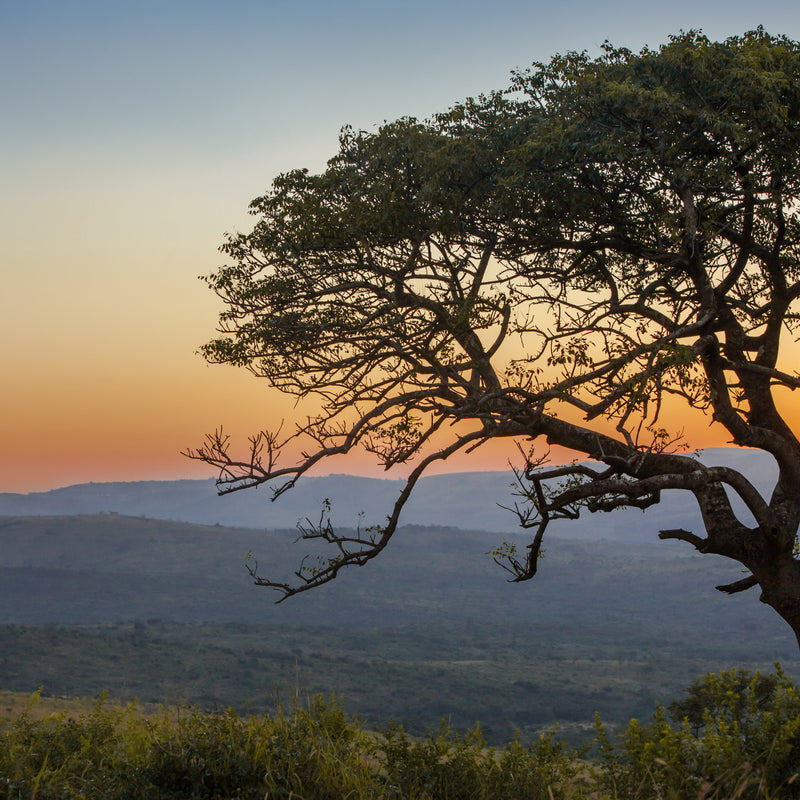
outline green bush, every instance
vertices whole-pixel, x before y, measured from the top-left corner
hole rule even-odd
[[[544,735],[527,747],[516,739],[500,751],[488,747],[478,726],[463,735],[456,734],[449,725],[443,723],[437,735],[431,734],[423,740],[416,740],[406,734],[401,727],[394,725],[382,732],[376,744],[375,754],[394,798],[423,798],[429,800],[550,800],[581,797],[584,788],[578,780],[580,766],[574,754],[567,753],[563,745],[555,742],[553,735]]]
[[[671,725],[663,708],[658,707],[651,723],[644,725],[633,719],[623,734],[619,748],[615,747],[598,720],[598,738],[601,756],[600,785],[611,797],[627,800],[658,798],[690,799],[707,798],[754,800],[762,798],[800,798],[800,691],[776,664],[776,674],[766,679],[757,672],[752,676],[735,670],[705,676],[687,689],[687,701],[671,706],[672,710],[689,709],[700,715],[693,720],[686,715],[679,726]]]
[[[164,711],[157,719],[145,719],[137,715],[134,708],[108,709],[100,701],[91,713],[74,720],[63,714],[33,721],[30,711],[37,699],[34,695],[29,708],[16,719],[0,726],[0,797],[16,800],[59,798],[175,800],[179,798],[292,798],[310,800],[380,798],[382,782],[376,778],[365,755],[368,748],[364,734],[347,719],[339,703],[316,698],[303,705],[297,698],[288,710],[281,706],[274,718],[255,716],[242,717],[231,711],[215,715],[197,709]]]
[[[101,698],[90,713],[75,719],[62,713],[39,720],[32,720],[31,711],[40,698],[37,692],[31,697],[25,710],[14,721],[0,722],[0,792],[4,791],[7,798],[33,798],[114,797],[113,793],[108,794],[104,788],[117,782],[119,765],[116,756],[121,721],[130,713],[131,709],[109,709],[105,707],[105,697]]]
[[[682,699],[670,703],[667,709],[673,721],[680,724],[684,719],[688,721],[694,734],[698,735],[705,726],[707,716],[714,718],[728,717],[738,719],[744,718],[752,709],[757,717],[763,712],[774,708],[775,695],[782,673],[778,665],[776,673],[764,675],[757,673],[752,676],[748,670],[733,670],[716,675],[712,673],[695,680],[684,692],[686,696]]]
[[[296,697],[288,711],[279,703],[270,738],[262,743],[264,750],[265,780],[268,798],[295,798],[299,800],[341,800],[345,797],[356,799],[383,797],[380,784],[376,779],[367,757],[369,743],[363,732],[346,716],[340,703],[316,696],[304,707]]]
[[[271,726],[269,720],[245,719],[229,711],[220,715],[213,715],[194,709],[175,717],[166,712],[157,721],[146,723],[146,734],[140,746],[131,751],[132,738],[129,730],[127,740],[129,780],[128,793],[132,797],[207,798],[228,797],[261,798],[264,794],[263,742],[269,737]]]

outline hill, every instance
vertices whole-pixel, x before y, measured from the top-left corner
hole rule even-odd
[[[658,628],[662,635],[684,636],[711,628],[719,638],[751,628],[762,636],[784,635],[780,621],[752,595],[722,596],[712,586],[737,578],[737,566],[712,556],[700,556],[678,542],[632,543],[551,538],[538,577],[526,584],[509,584],[487,552],[507,535],[432,526],[405,526],[382,556],[364,568],[347,569],[336,582],[275,607],[276,594],[253,586],[242,563],[251,551],[265,575],[288,578],[306,551],[292,531],[260,531],[105,514],[58,517],[0,517],[0,622],[24,624],[94,622],[157,618],[183,622],[224,621],[263,623],[370,626],[417,624],[424,621],[566,619],[590,625],[618,620]]]
[[[402,482],[345,475],[331,475],[322,477],[304,477],[297,486],[273,503],[267,486],[218,498],[213,480],[154,481],[80,484],[50,491],[25,494],[0,493],[0,516],[62,515],[110,513],[187,522],[265,529],[294,528],[299,520],[318,518],[324,500],[331,500],[333,523],[345,527],[356,527],[361,513],[367,524],[383,522],[402,488]],[[515,531],[519,523],[513,513],[500,506],[514,507],[511,471],[432,475],[421,480],[403,512],[403,525],[435,525],[496,532]],[[680,526],[690,528],[699,524],[699,513],[680,493],[666,493],[662,504],[648,511],[645,518],[638,510],[597,515],[559,525],[568,536],[580,538],[606,538],[624,541],[654,541],[659,528]],[[705,463],[726,464],[741,470],[761,489],[768,492],[775,477],[775,464],[764,452],[723,447],[702,453]]]
[[[251,549],[268,574],[286,574],[301,556],[291,531],[263,531],[104,514],[97,515],[10,517],[0,518],[0,689],[84,696],[110,690],[115,697],[190,701],[209,707],[267,708],[277,687],[345,696],[347,707],[375,725],[394,717],[419,734],[447,715],[460,729],[480,721],[491,741],[506,741],[518,726],[525,736],[559,721],[566,734],[580,736],[598,709],[610,723],[649,714],[655,700],[668,700],[702,672],[730,667],[763,668],[778,659],[795,675],[800,670],[790,630],[752,594],[724,597],[712,585],[736,578],[736,568],[673,543],[639,544],[552,537],[538,577],[526,584],[510,585],[486,553],[502,535],[434,526],[405,526],[380,559],[361,569],[351,569],[331,585],[275,606],[273,594],[253,586],[241,562]]]

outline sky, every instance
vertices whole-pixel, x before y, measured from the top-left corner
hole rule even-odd
[[[226,233],[250,228],[247,206],[281,172],[300,166],[319,171],[336,149],[338,131],[345,123],[367,130],[406,114],[423,118],[463,98],[508,85],[510,72],[569,49],[596,52],[604,40],[634,49],[657,46],[678,30],[699,29],[715,40],[758,27],[800,39],[800,5],[794,0],[733,1],[563,0],[474,2],[470,0],[294,2],[232,0],[82,1],[0,0],[0,366],[0,491],[38,491],[81,482],[209,477],[210,470],[179,455],[220,425],[237,438],[296,416],[294,404],[242,370],[205,364],[196,349],[213,336],[220,304],[198,278],[224,263],[218,249]],[[456,469],[502,469],[511,453],[496,448],[452,464]],[[378,474],[373,464],[359,456],[330,463],[328,471]],[[701,420],[691,432],[698,445],[717,444]]]

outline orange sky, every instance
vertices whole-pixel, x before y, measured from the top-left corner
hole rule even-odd
[[[219,306],[197,276],[217,269],[223,232],[250,227],[247,205],[279,172],[302,165],[318,171],[336,148],[337,131],[344,122],[367,128],[408,113],[423,117],[465,96],[506,85],[510,71],[569,48],[596,50],[605,38],[633,48],[660,43],[677,30],[701,27],[716,39],[764,24],[770,31],[800,38],[800,5],[772,9],[712,1],[701,10],[687,0],[646,10],[640,1],[618,0],[613,15],[606,4],[573,1],[555,9],[551,3],[500,0],[489,9],[486,3],[409,0],[400,16],[390,4],[260,3],[249,0],[125,4],[31,0],[5,9],[0,38],[0,110],[0,270],[0,362],[4,371],[0,399],[0,491],[35,491],[79,482],[210,476],[209,471],[179,455],[220,424],[239,437],[292,415],[292,405],[243,372],[206,365],[194,351],[212,335]],[[516,452],[505,442],[451,463],[450,469],[503,469]],[[696,446],[724,444],[701,418],[688,431]],[[330,463],[329,470],[377,473],[364,457]]]

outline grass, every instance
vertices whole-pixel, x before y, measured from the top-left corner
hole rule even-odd
[[[0,795],[17,800],[40,798],[131,798],[293,798],[299,800],[465,798],[502,800],[519,796],[519,790],[531,798],[571,797],[561,791],[578,771],[559,746],[545,740],[526,749],[517,742],[500,752],[488,747],[477,729],[462,737],[447,727],[421,741],[412,738],[396,725],[381,733],[368,734],[345,714],[340,703],[316,697],[303,701],[295,697],[289,706],[278,704],[275,715],[239,715],[231,709],[215,715],[198,709],[166,707],[156,714],[141,715],[134,705],[114,706],[100,699],[88,712],[82,706],[44,714],[40,695],[29,697],[22,711],[0,723]]]
[[[286,798],[290,800],[647,800],[774,800],[800,797],[800,690],[779,669],[769,698],[757,691],[759,675],[743,679],[736,671],[706,676],[689,691],[700,692],[705,704],[703,733],[695,737],[687,724],[669,720],[660,706],[646,725],[632,719],[618,740],[598,721],[595,759],[591,760],[545,734],[526,742],[517,737],[502,747],[489,747],[478,727],[461,734],[445,723],[423,737],[413,737],[396,723],[371,733],[346,714],[340,700],[293,696],[289,704],[277,703],[273,715],[239,714],[231,709],[218,713],[177,706],[145,711],[135,704],[114,705],[101,698],[87,708],[87,701],[49,701],[36,694],[24,699],[6,692],[2,696],[12,715],[0,715],[0,797],[28,800],[39,798],[170,800],[174,798]]]

